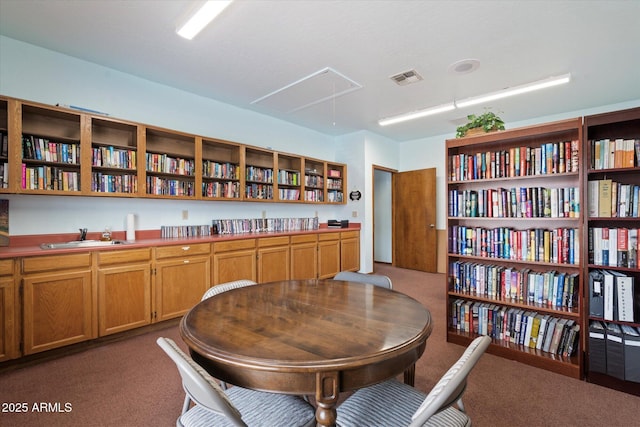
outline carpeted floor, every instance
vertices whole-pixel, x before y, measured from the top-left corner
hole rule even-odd
[[[155,340],[158,336],[167,336],[182,344],[176,325],[19,369],[12,369],[0,374],[0,426],[173,426],[180,411],[184,395],[174,365],[156,345]],[[465,404],[475,426],[616,426],[640,426],[640,398],[497,357],[486,353],[471,374],[465,398]],[[463,351],[463,347],[445,342],[445,299],[444,276],[394,268],[382,264],[376,266],[376,272],[390,276],[396,290],[406,293],[420,301],[432,312],[435,326],[424,355],[416,365],[416,387],[427,392]]]

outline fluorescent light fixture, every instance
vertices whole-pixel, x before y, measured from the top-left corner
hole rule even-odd
[[[379,126],[385,126],[453,110],[496,100],[533,91],[564,84],[570,82],[571,76],[569,73],[555,77],[551,77],[538,81],[514,87],[483,95],[472,97],[446,104],[382,119],[378,120]]]
[[[183,25],[177,29],[177,33],[182,37],[191,40],[228,6],[233,0],[209,0]]]
[[[411,112],[392,117],[379,120],[378,122],[380,126],[385,126],[432,115],[453,110],[455,109],[454,103],[449,103],[438,106]]]
[[[551,77],[538,81],[510,88],[487,94],[455,101],[456,108],[462,108],[488,102],[512,96],[526,93],[567,83],[570,81],[571,74],[567,74],[557,77]]]

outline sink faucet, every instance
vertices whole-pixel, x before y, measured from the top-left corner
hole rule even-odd
[[[79,229],[80,233],[79,240],[83,241],[86,240],[87,228],[81,228]]]

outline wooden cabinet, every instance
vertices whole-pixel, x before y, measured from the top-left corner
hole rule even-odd
[[[99,337],[151,324],[151,248],[96,252],[97,261],[98,313],[98,329]]]
[[[91,254],[87,252],[79,254],[57,255],[26,258],[22,260],[23,312],[23,329],[24,355],[31,354],[91,339],[97,337],[95,292],[92,285]]]
[[[215,285],[232,281],[246,279],[256,281],[257,277],[256,258],[256,239],[246,239],[223,242],[218,242],[213,244],[213,281],[212,285]]]
[[[11,359],[19,356],[19,352],[17,336],[18,331],[16,319],[17,304],[15,296],[14,260],[9,259],[7,260],[0,260],[0,361]]]
[[[211,244],[207,243],[159,247],[155,249],[155,300],[154,321],[161,321],[180,316],[184,314],[201,300],[202,296],[211,285],[211,263],[210,252]]]
[[[6,144],[0,144],[0,193],[15,193],[123,197],[252,201],[270,201],[304,203],[344,203],[346,164],[326,162],[211,138],[126,121],[84,111],[0,97],[0,143],[6,138]]]
[[[318,238],[317,234],[307,234],[303,235],[295,235],[290,238],[291,267],[290,278],[293,280],[314,279],[318,277]]]
[[[341,269],[340,238],[340,232],[332,232],[330,233],[322,233],[318,235],[318,278],[333,278]]]
[[[290,277],[291,260],[289,241],[289,236],[282,236],[278,237],[263,237],[257,239],[257,272],[258,282],[261,283],[282,280],[288,280]]]
[[[588,332],[593,328],[595,336],[612,334],[616,340],[626,331],[640,328],[640,266],[638,254],[638,239],[640,232],[639,198],[640,200],[640,108],[626,110],[584,117],[586,180],[586,222],[587,236],[584,246],[586,295],[585,304],[586,320],[585,328]],[[625,365],[591,363],[602,357],[589,338],[586,342],[586,377],[588,381],[640,396],[640,383],[637,378],[629,380],[625,373]],[[615,365],[618,370],[608,368]],[[597,330],[598,325],[604,329]]]
[[[347,231],[340,233],[341,245],[340,244],[341,262],[341,271],[358,271],[360,268],[360,235],[359,231]]]
[[[449,245],[447,259],[447,341],[467,345],[478,335],[490,335],[493,341],[487,352],[577,378],[583,376],[583,285],[581,246],[583,224],[581,212],[583,206],[582,119],[569,120],[446,141],[448,210],[447,227]]]

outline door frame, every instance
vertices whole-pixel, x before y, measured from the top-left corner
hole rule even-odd
[[[399,172],[398,170],[374,164],[371,164],[371,171],[372,198],[371,202],[372,222],[372,252],[371,254],[372,266],[375,266],[375,226],[376,222],[375,201],[375,196],[376,192],[375,185],[375,174],[376,170],[390,173],[392,181],[393,183],[393,175]],[[391,198],[392,202],[391,205],[392,210],[391,215],[391,249],[392,261],[391,265],[395,266],[396,261],[395,254],[394,238],[395,226],[395,195],[393,189],[393,185],[391,185]]]

